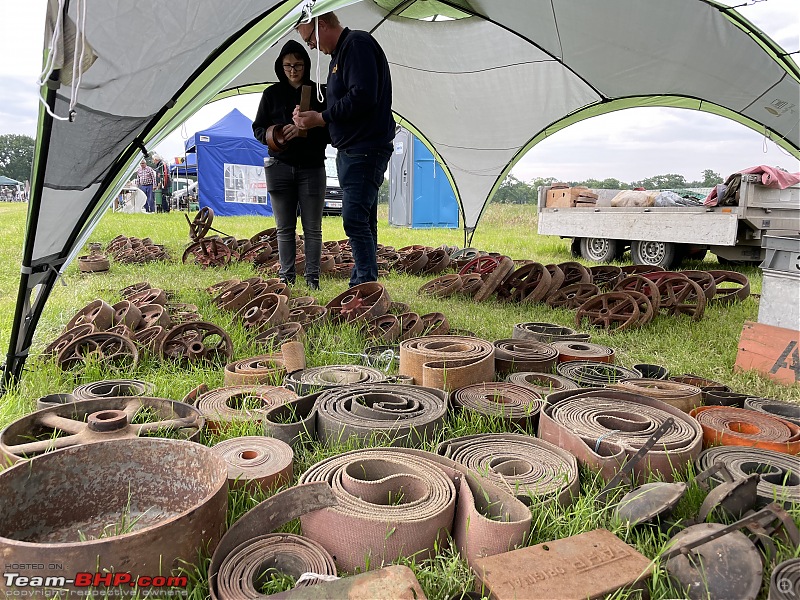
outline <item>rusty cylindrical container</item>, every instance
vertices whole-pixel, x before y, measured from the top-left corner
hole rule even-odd
[[[134,438],[74,446],[20,463],[0,473],[0,553],[6,564],[43,565],[37,574],[52,578],[72,579],[77,572],[131,573],[132,577],[166,575],[184,563],[195,564],[201,548],[214,548],[224,532],[228,497],[227,470],[224,460],[207,447],[189,441],[152,438]],[[11,591],[5,579],[0,579],[0,594]],[[75,590],[69,583],[56,588]]]

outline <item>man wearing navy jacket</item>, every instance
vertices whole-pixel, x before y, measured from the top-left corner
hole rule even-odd
[[[350,286],[377,280],[377,206],[378,192],[391,156],[395,125],[391,110],[392,93],[389,66],[382,48],[369,33],[342,27],[334,13],[327,13],[297,26],[297,31],[308,46],[331,56],[326,91],[327,107],[323,112],[294,110],[294,122],[301,130],[328,125],[333,146],[338,150],[337,160],[338,178],[343,191],[342,217],[344,230],[349,239],[355,264],[351,274]]]

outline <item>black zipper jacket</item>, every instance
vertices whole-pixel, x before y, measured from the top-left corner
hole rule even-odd
[[[264,90],[253,126],[254,137],[266,145],[266,131],[272,124],[283,125],[292,124],[292,114],[295,107],[300,104],[301,88],[293,88],[283,70],[283,59],[288,54],[301,56],[305,65],[304,74],[304,85],[310,85],[314,88],[312,92],[311,110],[323,112],[326,107],[325,102],[318,102],[316,95],[316,84],[310,79],[311,63],[309,54],[299,42],[290,39],[283,47],[275,63],[275,71],[279,81]],[[331,142],[327,127],[308,129],[307,137],[291,139],[286,150],[277,153],[270,150],[269,154],[282,162],[298,167],[320,167],[324,165],[326,146]],[[323,96],[326,91],[323,85]]]

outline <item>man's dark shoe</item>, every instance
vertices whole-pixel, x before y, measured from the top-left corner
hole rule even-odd
[[[279,279],[281,283],[288,285],[294,285],[295,283],[295,278],[291,278],[284,276],[280,276]]]
[[[315,279],[306,279],[306,283],[308,288],[312,290],[319,290],[320,288],[319,280]]]

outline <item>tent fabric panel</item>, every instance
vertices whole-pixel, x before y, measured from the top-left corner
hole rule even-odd
[[[755,99],[751,105],[741,111],[741,114],[756,122],[761,123],[785,137],[793,146],[800,147],[800,95],[798,91],[798,84],[791,77],[786,76],[776,85],[768,90],[761,96]]]
[[[475,11],[508,29],[514,31],[536,45],[555,59],[560,59],[563,53],[557,28],[551,0],[528,0],[523,3],[511,1],[498,2],[494,0],[470,0],[470,5]],[[510,62],[514,60],[514,55],[505,56],[505,60]]]
[[[42,191],[41,200],[41,208],[35,234],[34,250],[31,263],[35,264],[45,257],[61,254],[68,239],[72,234],[81,228],[83,224],[81,218],[89,200],[100,190],[100,183],[96,183],[83,190],[72,190],[68,189],[58,190],[46,188]]]

